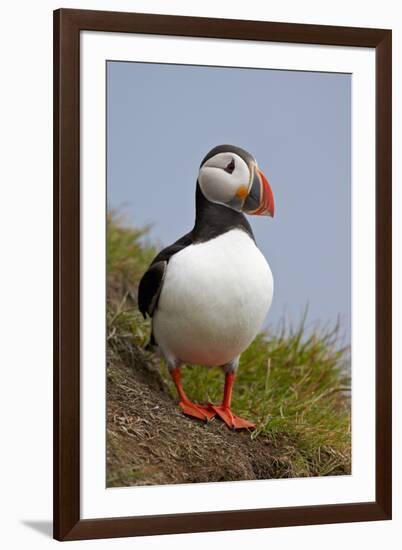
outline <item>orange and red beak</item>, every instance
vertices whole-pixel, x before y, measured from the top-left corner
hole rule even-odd
[[[253,168],[253,177],[248,194],[243,205],[243,211],[248,214],[253,215],[265,215],[273,217],[274,215],[274,199],[272,190],[267,179],[261,170],[255,165]]]

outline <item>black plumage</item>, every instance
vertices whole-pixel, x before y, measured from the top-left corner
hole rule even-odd
[[[191,236],[190,232],[177,241],[164,249],[153,259],[148,269],[144,274],[140,281],[138,291],[138,306],[140,311],[145,318],[147,314],[152,317],[161,291],[168,262],[172,256],[193,242]]]

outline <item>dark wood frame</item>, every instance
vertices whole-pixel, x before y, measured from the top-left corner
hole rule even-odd
[[[392,503],[391,420],[391,148],[391,62],[392,36],[390,30],[203,18],[62,9],[54,12],[54,537],[59,540],[66,540],[255,528],[390,519]],[[218,38],[366,47],[375,48],[376,64],[376,499],[372,502],[265,509],[97,519],[80,519],[80,215],[80,95],[79,84],[80,62],[80,34],[83,30]]]

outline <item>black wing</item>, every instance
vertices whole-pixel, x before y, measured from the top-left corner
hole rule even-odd
[[[154,259],[140,281],[138,291],[138,307],[145,319],[147,313],[151,318],[155,310],[162,287],[168,263],[171,257],[178,252],[193,243],[192,233],[188,233],[173,244],[161,251]]]

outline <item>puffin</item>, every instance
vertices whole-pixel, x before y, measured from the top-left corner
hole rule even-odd
[[[232,430],[255,428],[255,424],[236,415],[231,408],[232,391],[241,354],[247,349],[260,331],[271,304],[273,296],[273,276],[267,260],[257,246],[252,229],[245,215],[274,216],[274,197],[269,182],[252,155],[241,147],[225,144],[214,147],[202,160],[197,177],[195,199],[196,207],[195,222],[192,230],[158,253],[141,279],[138,288],[138,307],[143,316],[151,317],[151,333],[148,349],[157,349],[164,359],[177,390],[180,410],[186,415],[206,422],[217,416]],[[222,404],[201,404],[192,402],[183,389],[180,369],[185,364],[222,368],[225,376]]]

